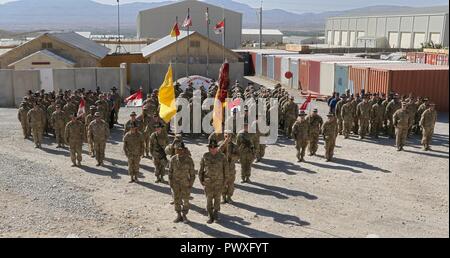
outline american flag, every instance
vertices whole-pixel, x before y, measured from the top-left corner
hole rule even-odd
[[[188,14],[182,25],[182,27],[186,28],[192,26],[192,20],[189,13]]]

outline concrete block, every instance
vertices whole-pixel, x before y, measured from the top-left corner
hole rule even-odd
[[[23,97],[27,94],[28,90],[32,90],[34,92],[40,90],[40,72],[37,70],[14,70],[13,73],[13,86],[14,100],[14,104],[17,108],[23,99]]]
[[[0,107],[12,107],[14,106],[14,102],[13,81],[13,70],[0,70]]]
[[[55,91],[64,90],[62,91],[69,90],[74,90],[76,89],[75,84],[75,69],[53,69],[53,83]]]
[[[74,73],[75,79],[75,87],[76,89],[80,89],[85,88],[86,91],[90,90],[95,91],[97,82],[96,75],[96,69],[94,68],[81,68],[77,69],[74,69],[75,75]]]

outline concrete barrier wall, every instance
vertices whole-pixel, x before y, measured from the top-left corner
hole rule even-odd
[[[54,89],[55,91],[64,90],[62,91],[69,90],[74,90],[76,89],[75,84],[75,70],[73,69],[53,69],[53,83]]]
[[[99,89],[103,92],[109,92],[112,87],[120,88],[120,79],[121,77],[120,72],[120,68],[97,68],[97,86],[101,88]]]
[[[94,68],[83,68],[79,69],[74,69],[75,75],[75,87],[76,89],[80,89],[84,88],[86,90],[90,90],[94,91],[96,88],[97,81],[96,76],[96,69]]]
[[[150,87],[150,65],[148,64],[143,64],[138,63],[134,64],[128,64],[130,73],[130,90],[133,92],[142,87],[145,94],[149,93]]]
[[[10,107],[14,106],[14,102],[13,81],[13,70],[0,70],[0,107]]]
[[[17,108],[23,99],[23,97],[27,94],[28,90],[32,90],[34,92],[40,90],[40,72],[37,70],[14,70],[13,73],[13,86],[14,100],[14,104]]]

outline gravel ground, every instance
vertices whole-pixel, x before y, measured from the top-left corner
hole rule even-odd
[[[201,185],[196,181],[193,191],[192,209],[188,216],[191,221],[189,225],[171,223],[176,214],[170,204],[171,194],[168,185],[154,184],[153,165],[151,160],[143,159],[141,169],[141,184],[129,184],[126,159],[122,151],[121,137],[122,127],[115,128],[107,147],[105,168],[95,167],[95,160],[84,154],[83,168],[71,168],[68,150],[56,149],[52,139],[46,138],[43,150],[36,150],[31,141],[22,139],[20,125],[16,118],[17,109],[0,109],[0,237],[241,237],[445,237],[449,236],[449,131],[448,114],[441,114],[437,125],[433,151],[424,153],[420,148],[418,137],[410,140],[405,152],[398,153],[393,146],[393,140],[382,138],[376,141],[338,138],[335,162],[325,163],[321,144],[318,157],[307,157],[307,163],[296,163],[294,144],[282,137],[276,145],[268,146],[266,160],[253,166],[252,184],[241,185],[237,180],[233,205],[222,206],[222,218],[220,224],[206,225],[205,199]],[[201,155],[206,151],[206,139],[186,139],[198,170]],[[119,122],[124,123],[132,109],[124,109]],[[326,107],[320,103],[321,114],[325,113]]]

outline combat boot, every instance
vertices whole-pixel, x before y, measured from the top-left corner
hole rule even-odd
[[[227,196],[227,201],[228,203],[232,203],[233,201],[231,197],[232,196]]]
[[[187,224],[188,222],[189,224],[189,221],[187,217],[187,212],[183,212],[182,215],[182,219],[183,223]]]
[[[221,203],[224,204],[228,203],[227,202],[227,198],[226,195],[223,195],[222,197],[223,199]]]
[[[213,216],[213,217],[215,221],[219,221],[219,212],[218,211],[214,211]]]
[[[81,167],[81,161],[78,161],[77,163],[78,167]]]
[[[208,216],[209,218],[207,222],[207,224],[212,224],[214,221],[214,217],[212,213],[213,212],[208,212]]]
[[[182,221],[183,221],[183,219],[180,212],[177,212],[177,216],[175,220],[174,219],[174,223],[178,223]]]

